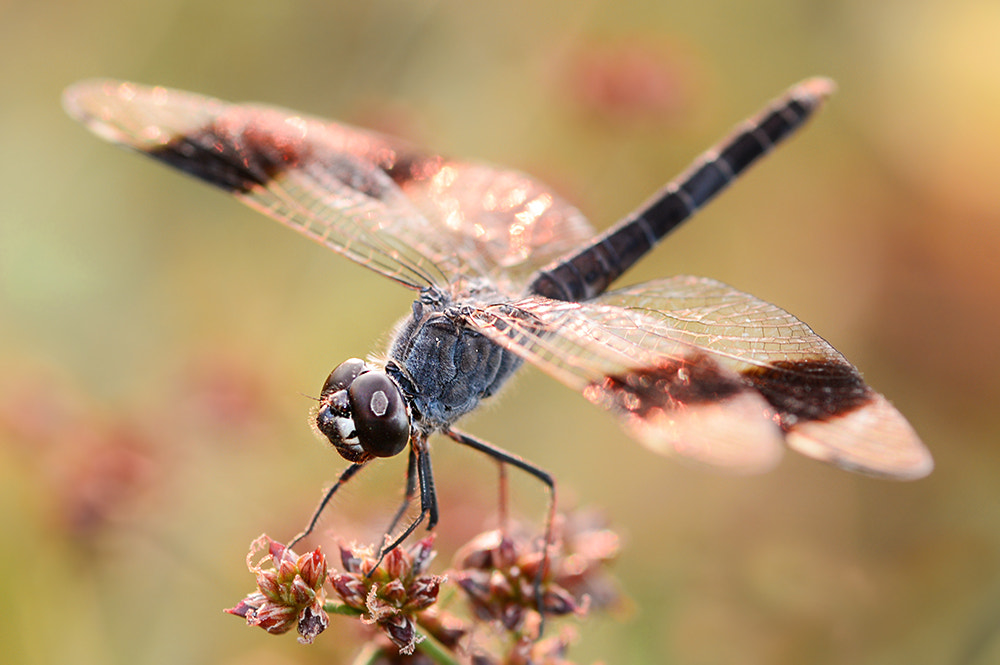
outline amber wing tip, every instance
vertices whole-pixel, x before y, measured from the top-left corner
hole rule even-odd
[[[106,140],[116,140],[100,132],[100,116],[113,87],[115,82],[105,79],[87,79],[75,83],[65,88],[61,96],[61,101],[64,111],[73,119],[83,124]]]
[[[65,88],[62,93],[61,98],[61,103],[63,108],[69,116],[76,120],[80,120],[84,116],[80,103],[80,97],[86,87],[81,81]]]

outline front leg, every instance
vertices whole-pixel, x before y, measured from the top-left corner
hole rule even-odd
[[[404,496],[403,502],[398,509],[385,532],[387,536],[395,530],[400,520],[405,513],[416,494],[418,483],[418,476],[417,457],[414,449],[411,445],[409,455]]]
[[[360,463],[353,463],[343,472],[334,485],[329,488],[319,503],[306,527],[285,546],[289,549],[292,549],[294,545],[313,532],[323,511],[339,488],[347,482],[364,466],[365,462]]]
[[[406,492],[407,496],[406,502],[401,510],[394,519],[391,528],[395,525],[412,496],[413,468],[415,467],[421,502],[421,512],[406,528],[398,537],[383,546],[379,553],[376,568],[388,553],[399,546],[427,517],[429,531],[437,525],[439,515],[430,457],[426,434],[414,434],[411,442],[410,461],[408,469],[407,488]],[[389,541],[391,534],[386,532],[385,540]]]

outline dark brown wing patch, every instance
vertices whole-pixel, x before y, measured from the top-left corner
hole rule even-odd
[[[408,184],[415,181],[424,181],[438,173],[446,162],[442,157],[435,155],[427,155],[414,152],[403,152],[392,153],[392,160],[379,165],[394,182],[400,187],[404,187]]]
[[[779,361],[770,366],[753,368],[737,375],[723,369],[704,353],[680,360],[666,359],[656,366],[635,368],[626,373],[609,376],[591,388],[591,395],[600,395],[599,402],[603,407],[627,412],[638,417],[646,417],[657,411],[675,411],[684,406],[723,401],[742,391],[756,389],[775,410],[782,430],[787,431],[801,422],[831,420],[872,403],[874,393],[864,382],[858,371],[852,366],[827,360]]]
[[[318,170],[323,178],[332,178],[373,200],[384,200],[391,184],[362,160],[346,152],[329,151],[321,156],[311,149],[311,142],[303,140],[303,125],[286,122],[274,113],[264,111],[251,122],[239,113],[223,115],[206,127],[186,135],[178,135],[161,145],[146,150],[149,155],[178,169],[234,194],[248,194],[256,188],[265,188],[282,174],[292,169]]]
[[[822,360],[776,361],[768,366],[751,368],[742,373],[777,411],[782,429],[786,431],[802,421],[827,420],[847,413],[870,403],[874,392],[866,385],[858,371],[852,365],[821,359]]]
[[[782,434],[772,409],[759,393],[740,376],[723,367],[706,354],[696,354],[683,359],[662,358],[656,366],[634,369],[602,379],[585,387],[582,393],[589,401],[618,414],[629,431],[652,450],[666,454],[674,454],[709,465],[725,467],[735,472],[756,473],[772,468],[782,456]]]
[[[657,366],[635,369],[627,373],[607,377],[599,384],[602,406],[627,412],[639,417],[649,417],[652,413],[660,411],[673,411],[684,405],[724,400],[748,388],[731,373],[723,370],[703,353],[693,357],[681,360],[665,359]]]
[[[271,144],[246,145],[245,141],[238,142],[227,140],[221,140],[217,129],[208,129],[189,136],[178,136],[165,144],[148,150],[149,156],[232,193],[247,194],[256,187],[264,187],[293,160],[298,161],[293,154],[273,154],[275,146]]]

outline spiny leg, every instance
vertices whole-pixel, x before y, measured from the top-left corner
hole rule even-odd
[[[404,499],[402,503],[392,519],[386,531],[387,536],[395,530],[400,520],[410,505],[417,490],[418,471],[417,466],[417,456],[412,446],[409,453]]]
[[[421,512],[406,528],[401,534],[389,543],[382,545],[374,571],[388,553],[399,546],[427,517],[428,521],[428,530],[432,530],[437,524],[439,515],[430,457],[426,442],[426,435],[422,435],[411,442],[411,452],[415,457],[416,461],[417,479],[420,491],[421,507]],[[386,533],[386,541],[391,536]]]
[[[497,460],[498,472],[498,491],[499,511],[498,520],[501,531],[506,533],[509,529],[509,498],[507,472],[507,466],[505,462]]]
[[[501,482],[506,487],[506,476],[503,466],[509,464],[521,469],[540,480],[546,487],[549,495],[548,508],[545,525],[542,562],[534,582],[534,590],[538,609],[542,622],[539,629],[539,636],[544,625],[541,586],[548,569],[549,561],[549,550],[552,545],[556,503],[556,491],[554,478],[550,474],[520,457],[472,436],[453,429],[448,429],[443,432],[456,442],[487,454],[501,465]],[[507,492],[503,489],[504,499]]]
[[[315,510],[311,518],[306,527],[287,544],[287,548],[290,549],[314,530],[322,513],[338,489],[355,475],[364,465],[364,463],[355,463],[345,469],[337,480],[327,491]]]

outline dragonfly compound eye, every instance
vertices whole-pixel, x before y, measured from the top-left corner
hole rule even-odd
[[[369,456],[376,457],[391,457],[402,451],[409,439],[409,421],[403,396],[395,383],[383,371],[373,370],[357,376],[348,389],[348,393],[352,415],[360,445]]]
[[[346,390],[359,375],[372,369],[362,360],[357,358],[352,358],[343,362],[334,369],[327,378],[322,390],[321,395],[323,397],[340,390]]]

